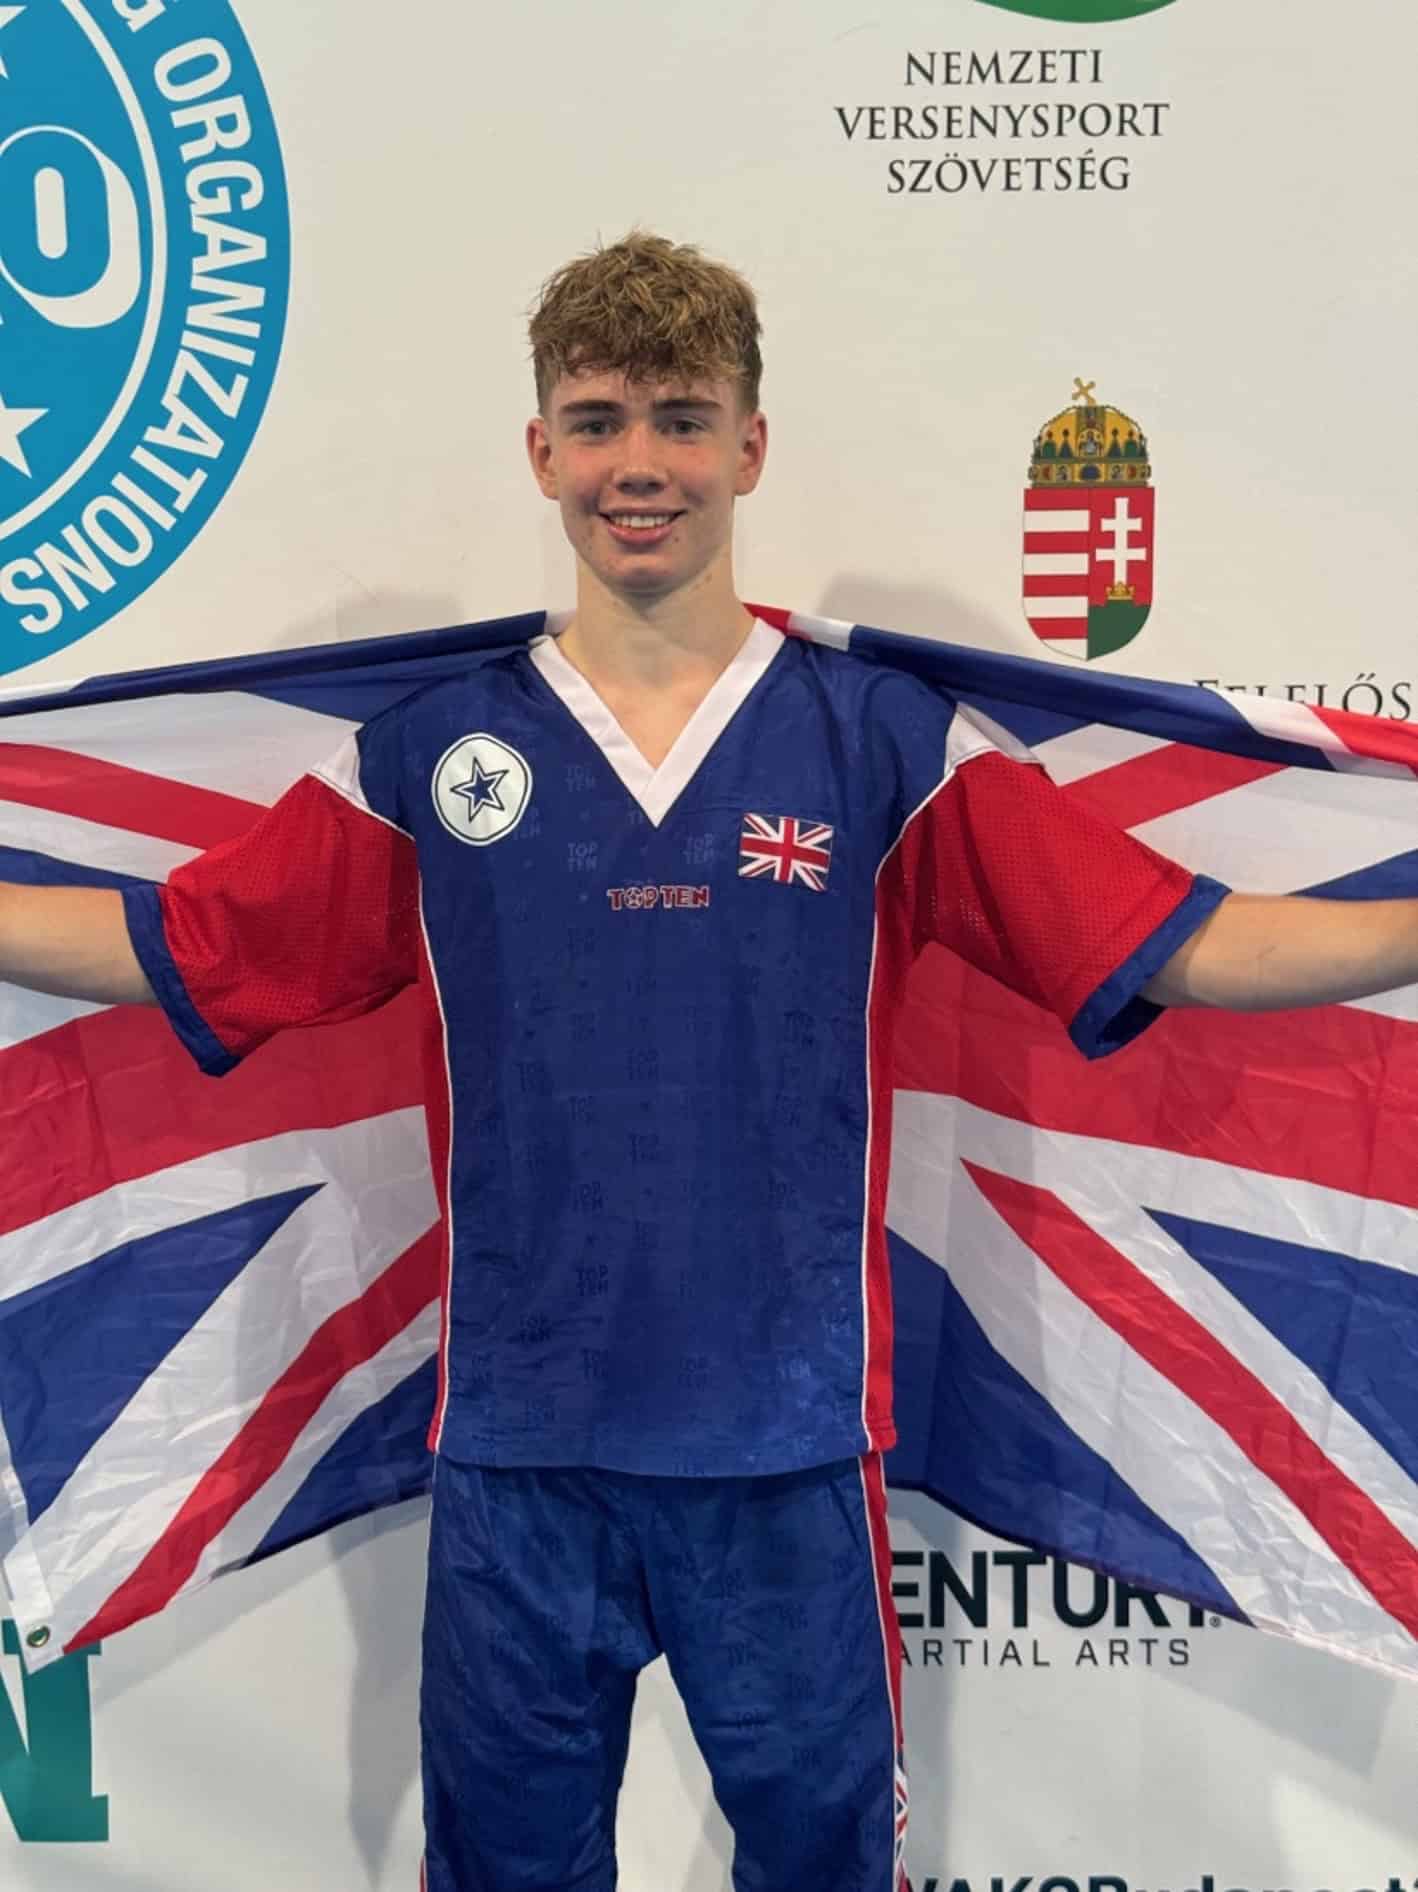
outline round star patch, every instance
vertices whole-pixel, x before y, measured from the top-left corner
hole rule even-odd
[[[435,771],[432,784],[433,801],[444,827],[460,841],[480,847],[502,839],[517,826],[530,800],[533,774],[521,754],[487,733],[479,733],[463,737],[446,751]]]

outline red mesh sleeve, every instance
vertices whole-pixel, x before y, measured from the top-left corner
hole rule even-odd
[[[967,962],[1070,1022],[1089,998],[1171,917],[1193,887],[1193,875],[1115,827],[1072,804],[1039,767],[996,754],[979,754],[963,762],[908,824],[893,860],[898,894],[913,925],[916,951],[932,940],[958,952]]]
[[[410,838],[347,801],[323,782],[307,775],[244,835],[208,851],[173,874],[160,894],[164,938],[190,999],[221,1044],[240,1057],[284,1027],[336,1022],[376,1008],[418,977],[419,908],[416,857]]]

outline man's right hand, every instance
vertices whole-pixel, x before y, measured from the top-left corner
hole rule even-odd
[[[113,890],[0,884],[0,978],[38,992],[104,1004],[157,1002],[131,944],[121,894]]]

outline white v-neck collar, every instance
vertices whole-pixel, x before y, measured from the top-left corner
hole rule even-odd
[[[659,826],[759,679],[763,676],[785,642],[783,635],[758,618],[739,650],[706,694],[658,767],[652,768],[585,677],[563,656],[553,635],[536,639],[530,647],[531,660],[543,678],[598,749],[653,825]]]

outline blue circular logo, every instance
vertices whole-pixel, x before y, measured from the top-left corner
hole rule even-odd
[[[192,541],[223,498],[254,436],[272,385],[284,330],[289,288],[289,217],[279,142],[258,70],[227,0],[28,0],[0,6],[0,674],[23,668],[93,632],[147,589]]]

